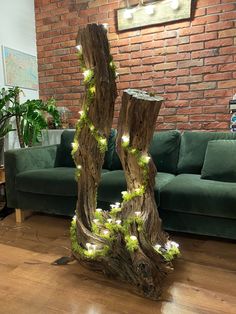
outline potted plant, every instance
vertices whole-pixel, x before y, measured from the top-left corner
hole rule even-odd
[[[4,137],[9,131],[13,130],[12,124],[15,118],[16,129],[21,149],[22,148],[32,146],[40,142],[41,138],[41,130],[48,127],[47,120],[45,113],[51,116],[55,126],[60,126],[60,115],[55,104],[55,99],[50,99],[44,102],[40,99],[34,100],[28,100],[20,105],[19,96],[22,91],[18,87],[14,87],[7,90],[3,88],[0,92],[0,136]],[[13,120],[10,118],[14,118]]]
[[[5,135],[10,132],[14,130],[10,121],[10,120],[15,114],[13,109],[12,111],[12,107],[15,99],[19,93],[19,88],[17,88],[6,90],[3,87],[0,91],[0,166],[2,163],[3,157],[4,139]]]

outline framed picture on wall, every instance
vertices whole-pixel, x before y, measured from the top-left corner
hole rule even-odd
[[[22,88],[30,89],[34,90],[38,90],[38,80],[37,63],[36,56],[31,55],[8,47],[2,46],[2,50],[3,60],[4,71],[5,85],[8,86],[18,86]]]

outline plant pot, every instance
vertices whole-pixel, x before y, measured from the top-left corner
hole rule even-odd
[[[4,137],[0,137],[0,166],[3,165],[4,161]]]

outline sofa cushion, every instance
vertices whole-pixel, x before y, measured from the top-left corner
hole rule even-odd
[[[102,175],[102,179],[99,185],[98,192],[98,200],[101,201],[112,203],[117,202],[122,200],[122,197],[121,192],[126,190],[127,188],[124,172],[124,171],[120,170],[117,170],[113,171],[107,172]],[[174,175],[168,173],[164,173],[158,172],[158,173],[155,180],[156,181],[155,190],[154,189],[156,201],[159,202],[159,195],[160,191],[164,185],[171,181],[174,177]]]
[[[204,162],[201,174],[201,178],[203,179],[220,181],[231,182],[236,182],[236,167],[235,163],[236,149],[236,140],[216,140],[209,142],[207,148]]]
[[[157,168],[158,172],[164,172],[171,173],[175,174],[177,170],[177,165],[178,161],[179,151],[181,135],[179,131],[174,130],[172,131],[154,132],[153,138],[150,144],[149,151]],[[122,170],[122,165],[115,150],[113,158],[112,170]]]
[[[77,196],[77,183],[75,179],[75,169],[70,167],[58,167],[56,168],[43,169],[37,170],[33,170],[22,172],[16,176],[16,187],[17,191],[21,191],[31,193],[48,195],[69,196]],[[107,170],[103,169],[102,173],[109,171]]]
[[[71,154],[72,148],[72,144],[74,140],[75,130],[66,130],[62,133],[61,138],[61,142],[59,148],[59,165],[63,167],[75,167],[74,161]],[[105,169],[111,169],[112,165],[112,158],[115,145],[115,137],[116,133],[114,129],[111,129],[111,132],[108,141],[108,149],[105,155],[103,167]]]
[[[169,183],[164,186],[161,192],[160,199],[160,207],[164,210],[178,211],[181,212],[211,216],[230,218],[236,218],[236,183],[223,182],[201,179],[200,175],[190,174],[182,174],[177,176]]]
[[[177,173],[184,173],[201,174],[201,170],[203,165],[206,149],[209,141],[212,140],[224,139],[227,140],[236,140],[236,133],[216,132],[188,132],[183,133],[181,140],[179,159]]]
[[[176,174],[179,154],[179,149],[180,145],[181,135],[179,131],[173,130],[174,131],[155,132],[152,140],[150,146],[149,151],[157,168],[158,172],[164,172]]]

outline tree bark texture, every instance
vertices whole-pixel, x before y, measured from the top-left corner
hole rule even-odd
[[[74,156],[76,164],[80,169],[80,175],[78,181],[78,199],[76,215],[72,221],[71,234],[73,255],[85,266],[92,269],[101,271],[108,276],[122,280],[132,285],[137,293],[152,299],[156,300],[160,297],[163,279],[173,266],[155,249],[156,245],[164,248],[169,238],[162,230],[154,195],[154,189],[156,170],[154,163],[148,153],[148,148],[153,135],[155,124],[163,99],[143,91],[135,90],[124,90],[118,125],[117,150],[124,170],[127,183],[127,191],[123,192],[123,203],[112,204],[111,212],[96,208],[96,196],[104,155],[99,148],[98,142],[91,130],[90,120],[102,136],[108,138],[112,122],[116,89],[114,74],[111,69],[109,48],[105,30],[100,26],[92,24],[80,32],[79,36],[82,47],[84,61],[87,68],[94,70],[95,92],[94,98],[88,108],[84,106],[87,115],[85,121],[76,133],[75,140],[79,144]],[[88,96],[88,90],[86,90],[85,103]]]
[[[94,243],[105,242],[91,233],[91,223],[96,209],[97,187],[100,180],[101,171],[104,160],[105,151],[101,151],[98,141],[98,136],[102,139],[108,139],[113,119],[114,109],[114,105],[117,94],[115,78],[111,65],[111,59],[106,29],[102,25],[90,24],[86,28],[81,30],[78,34],[79,43],[81,44],[83,55],[83,62],[87,71],[93,71],[92,79],[95,91],[93,96],[90,91],[91,86],[86,86],[85,96],[83,100],[83,113],[86,117],[80,131],[76,133],[75,139],[79,144],[78,148],[74,156],[77,167],[81,167],[78,185],[77,218],[77,232],[79,240],[82,246],[92,238]]]

